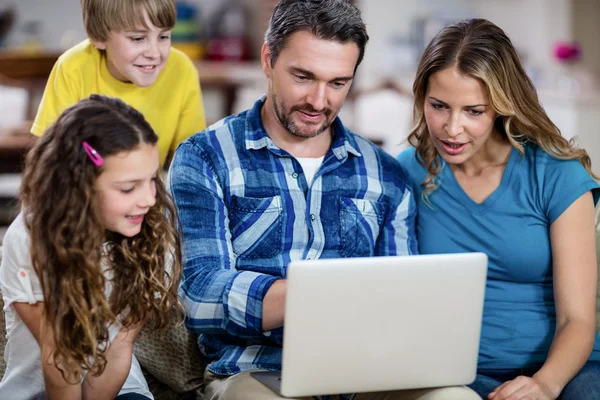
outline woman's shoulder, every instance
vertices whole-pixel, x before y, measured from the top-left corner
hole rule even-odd
[[[415,147],[410,147],[404,150],[396,157],[399,162],[403,165],[407,165],[411,163],[417,159],[415,157],[416,151]]]
[[[545,150],[537,144],[533,143],[527,143],[523,145],[524,153],[523,158],[529,168],[533,170],[538,179],[544,180],[557,178],[562,175],[573,177],[577,177],[581,179],[593,179],[580,161],[576,159],[563,159]]]
[[[552,221],[574,201],[587,191],[591,191],[596,202],[600,197],[600,186],[580,161],[576,159],[561,159],[547,151],[537,144],[529,143],[524,146],[524,166],[521,176],[528,180],[538,193],[547,209]]]
[[[412,175],[426,172],[426,169],[423,165],[421,159],[417,153],[415,147],[410,147],[399,154],[396,158],[397,160],[408,173]]]
[[[409,176],[411,180],[416,181],[420,183],[426,178],[427,174],[427,169],[423,164],[414,147],[410,147],[399,154],[396,158],[397,160],[405,170]]]

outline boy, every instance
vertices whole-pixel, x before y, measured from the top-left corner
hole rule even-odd
[[[143,114],[159,137],[160,163],[164,164],[169,153],[174,151],[179,143],[196,132],[203,130],[206,126],[198,74],[190,59],[180,51],[171,48],[170,32],[176,22],[176,8],[174,0],[81,0],[84,27],[89,38],[65,52],[58,60],[51,73],[32,128],[32,133],[40,137],[44,132],[66,108],[94,93],[120,98]]]

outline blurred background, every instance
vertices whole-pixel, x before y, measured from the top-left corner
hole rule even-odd
[[[600,125],[600,0],[354,0],[362,12],[371,39],[349,98],[341,113],[342,120],[354,130],[372,140],[394,156],[407,146],[404,140],[411,128],[412,82],[420,54],[433,35],[443,26],[465,18],[478,17],[489,19],[505,30],[518,50],[535,85],[545,109],[566,138],[577,137],[578,144],[590,153],[594,171],[600,173],[600,135],[595,131]],[[4,228],[15,215],[23,156],[32,144],[29,129],[48,75],[56,59],[62,52],[86,38],[81,19],[80,0],[0,0],[0,243]],[[208,123],[214,122],[227,115],[249,108],[266,89],[265,80],[258,59],[266,27],[276,0],[182,0],[178,3],[178,21],[173,33],[173,45],[185,52],[193,59],[200,75]]]

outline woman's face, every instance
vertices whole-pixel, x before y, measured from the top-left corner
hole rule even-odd
[[[481,151],[485,147],[494,131],[494,125],[496,114],[491,107],[485,85],[479,80],[460,74],[455,68],[449,68],[434,73],[429,77],[428,88],[425,98],[424,107],[425,120],[432,140],[438,152],[445,161],[450,164],[463,164]]]

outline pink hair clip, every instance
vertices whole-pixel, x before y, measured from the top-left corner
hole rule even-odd
[[[101,155],[91,146],[85,141],[84,142],[83,140],[82,145],[85,151],[92,162],[98,167],[102,166],[104,162],[104,161]]]

